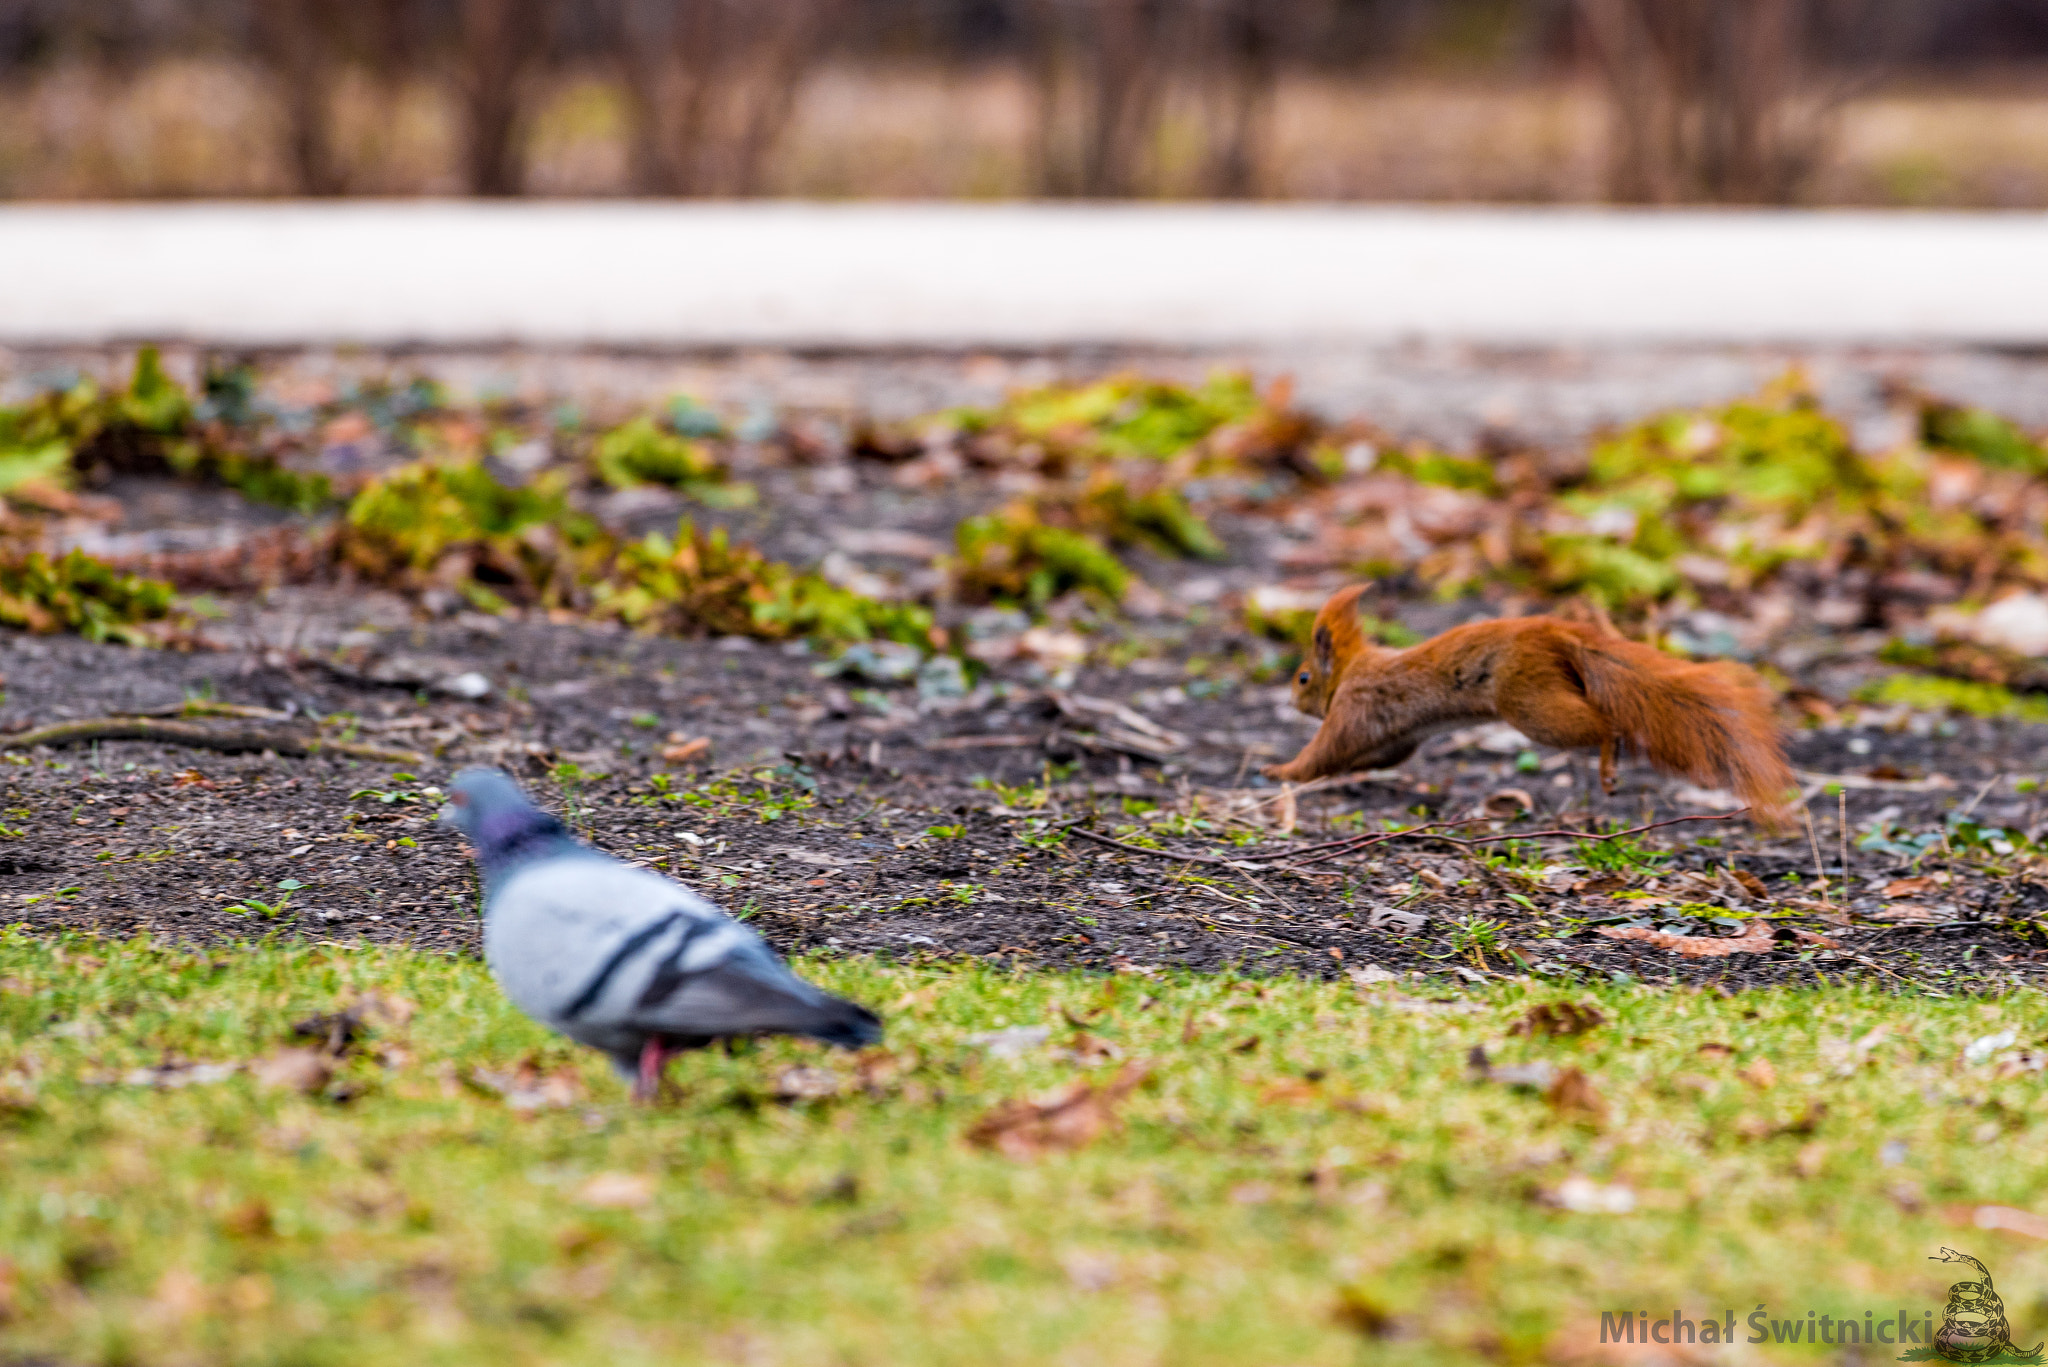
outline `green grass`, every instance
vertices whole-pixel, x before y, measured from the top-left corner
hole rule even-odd
[[[1863,688],[1857,693],[1858,700],[1883,705],[1902,705],[1927,711],[1952,711],[1980,717],[2011,719],[2030,722],[2048,722],[2048,701],[2036,696],[2020,695],[1998,684],[1918,674],[1892,674]]]
[[[1498,983],[1458,994],[1411,980],[1410,996],[1293,980],[1115,977],[824,960],[804,971],[885,1010],[892,1063],[860,1090],[851,1060],[785,1041],[683,1059],[678,1099],[636,1110],[603,1064],[517,1015],[474,961],[426,952],[275,942],[209,950],[5,932],[0,948],[0,1346],[68,1363],[633,1364],[714,1362],[1322,1364],[1541,1360],[1595,1337],[1601,1309],[1746,1316],[1933,1310],[1957,1270],[1927,1259],[1946,1243],[1990,1264],[2023,1347],[2048,1328],[2048,1245],[1967,1225],[1976,1205],[2030,1206],[2048,1177],[2042,1073],[2014,1071],[2013,1052],[2040,1048],[2048,1014],[2031,991],[1992,1001],[1821,989],[1738,994]],[[1088,1032],[1157,1070],[1123,1108],[1126,1124],[1085,1149],[1022,1163],[968,1146],[963,1134],[992,1104],[1118,1068],[1061,1058],[1080,1016]],[[336,1077],[349,1100],[263,1088],[247,1073],[171,1091],[107,1081],[166,1057],[241,1062],[290,1043],[290,1024],[364,990],[417,1003],[410,1025],[385,1027]],[[1597,1122],[1467,1071],[1474,1044],[1500,1066],[1544,1060],[1585,1069],[1607,1108]],[[572,1073],[580,1098],[524,1115],[463,1078],[525,1060]],[[1596,1002],[1609,1022],[1570,1040],[1509,1035],[1533,1002]],[[1635,1193],[1630,1213],[1571,1213],[1541,1199],[1575,1175]],[[1041,1023],[1054,1030],[1049,1048],[1000,1061],[967,1040],[972,1032]],[[835,1097],[781,1103],[774,1083],[794,1063],[832,1068],[848,1085]],[[593,1178],[643,1178],[644,1204],[591,1204]],[[1970,1042],[2010,1028],[2017,1040],[1966,1062]],[[1775,1361],[1818,1361],[1829,1348],[1770,1348]]]

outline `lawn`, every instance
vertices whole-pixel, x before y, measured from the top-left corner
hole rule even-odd
[[[856,1059],[781,1040],[683,1058],[661,1106],[635,1109],[600,1058],[565,1045],[512,1010],[474,959],[412,950],[279,940],[215,949],[9,931],[0,946],[0,1351],[61,1363],[1234,1363],[1596,1359],[1601,1311],[1751,1322],[1932,1316],[1966,1269],[1928,1261],[1946,1244],[1989,1263],[2023,1349],[2048,1328],[2048,1218],[2041,1217],[2044,1003],[2032,990],[1976,1000],[1845,987],[1719,993],[1628,984],[1343,982],[1210,975],[1049,973],[850,957],[806,961],[807,974],[884,1010],[888,1045]],[[1033,1127],[1003,1103],[1065,1094],[1067,1112]],[[1773,1342],[1752,1352],[1795,1363],[1842,1350]]]

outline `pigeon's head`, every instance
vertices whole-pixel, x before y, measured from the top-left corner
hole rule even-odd
[[[486,860],[509,852],[537,837],[564,833],[558,820],[535,807],[506,773],[489,767],[462,770],[451,780],[440,820],[460,832]]]

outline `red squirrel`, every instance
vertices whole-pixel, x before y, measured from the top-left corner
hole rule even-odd
[[[1659,769],[1702,785],[1731,788],[1749,805],[1753,818],[1770,829],[1785,826],[1787,797],[1794,784],[1766,687],[1752,671],[1733,662],[1693,663],[1623,637],[1608,624],[1588,625],[1547,616],[1490,620],[1456,627],[1412,648],[1397,651],[1369,641],[1359,627],[1357,601],[1368,586],[1360,585],[1333,594],[1316,616],[1309,653],[1293,679],[1293,702],[1300,711],[1323,720],[1318,732],[1292,761],[1264,768],[1266,776],[1290,782],[1401,763],[1430,735],[1454,726],[1498,718],[1540,744],[1569,749],[1599,748],[1602,787],[1613,791],[1616,752],[1640,753]]]

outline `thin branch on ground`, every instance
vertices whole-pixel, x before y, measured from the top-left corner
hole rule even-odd
[[[138,740],[231,753],[271,752],[299,757],[333,754],[351,758],[415,764],[425,762],[419,753],[336,740],[328,740],[298,731],[251,726],[218,728],[182,721],[139,716],[111,716],[56,723],[0,738],[0,750],[18,750],[43,746],[60,747],[105,740]]]

